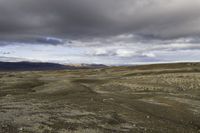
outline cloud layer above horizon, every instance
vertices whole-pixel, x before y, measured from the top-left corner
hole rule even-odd
[[[38,0],[0,0],[0,61],[46,61],[64,63],[92,63],[115,64],[129,64],[146,63],[163,62],[186,61],[200,61],[200,0],[185,1],[181,0],[124,0]]]

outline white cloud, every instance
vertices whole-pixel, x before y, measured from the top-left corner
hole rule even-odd
[[[120,49],[116,50],[116,56],[123,57],[131,57],[137,55],[135,52],[136,51],[133,51],[125,49]]]
[[[171,40],[153,40],[149,41],[149,42],[135,36],[127,35],[119,35],[121,36],[112,37],[104,39],[84,40],[70,40],[69,44],[67,40],[64,45],[53,45],[35,44],[31,44],[15,42],[9,42],[9,46],[5,41],[0,47],[0,56],[5,57],[0,59],[0,61],[4,61],[8,58],[8,61],[15,61],[16,59],[25,60],[29,60],[46,61],[64,63],[93,63],[116,64],[132,64],[138,62],[142,63],[159,62],[186,61],[184,60],[200,61],[200,47],[199,43],[192,38],[183,38]],[[4,54],[8,52],[10,54]]]
[[[157,56],[153,53],[149,53],[151,52],[147,53],[143,53],[142,55],[144,56],[153,58]]]

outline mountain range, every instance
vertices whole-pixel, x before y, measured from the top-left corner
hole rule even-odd
[[[97,64],[86,64],[74,65],[72,64],[68,65],[68,64],[66,65],[54,63],[42,62],[0,62],[0,71],[35,71],[52,70],[66,70],[64,69],[69,70],[80,69],[97,68],[101,68],[106,67],[105,65]]]

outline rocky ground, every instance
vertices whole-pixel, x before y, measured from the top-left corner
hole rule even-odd
[[[162,133],[200,133],[200,64],[196,63],[186,63],[184,64],[156,65],[133,67],[113,67],[101,69],[96,69],[74,70],[69,71],[65,70],[57,71],[35,71],[13,72],[0,72],[0,133],[89,133],[108,133],[112,132],[127,133],[146,133]]]

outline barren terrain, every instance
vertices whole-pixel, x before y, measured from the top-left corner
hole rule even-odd
[[[127,133],[141,133],[145,132],[150,133],[196,133],[200,132],[200,63],[184,63],[182,64],[175,64],[153,65],[126,67],[114,67],[98,69],[69,70],[49,71],[32,71],[10,72],[0,72],[0,133],[89,133],[108,133],[112,132]]]

